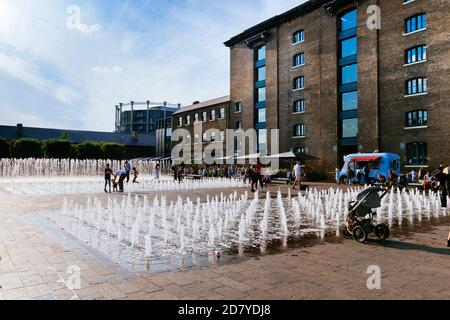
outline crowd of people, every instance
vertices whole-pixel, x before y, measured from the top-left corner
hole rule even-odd
[[[172,170],[174,180],[180,182],[187,176],[194,178],[204,178],[208,177],[213,178],[215,177],[220,178],[229,178],[240,179],[249,184],[252,192],[256,192],[258,189],[263,190],[266,188],[272,177],[272,172],[265,170],[259,160],[256,164],[247,166],[229,165],[197,166],[187,166],[183,163],[178,165],[173,165]],[[287,177],[290,184],[292,184],[295,190],[297,185],[301,189],[301,181],[302,171],[300,162],[297,162],[292,171],[288,171]]]
[[[133,178],[132,183],[135,184],[139,183],[138,180],[138,175],[139,173],[136,167],[131,167],[131,165],[127,160],[124,165],[123,169],[118,170],[114,171],[110,164],[106,164],[105,170],[105,182],[104,191],[105,193],[120,192],[124,192],[124,182],[129,183],[131,174]]]

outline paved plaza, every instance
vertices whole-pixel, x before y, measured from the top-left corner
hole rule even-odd
[[[60,279],[58,274],[67,277],[68,267],[75,265],[81,268],[81,289],[75,291],[76,297],[83,300],[96,299],[191,299],[198,300],[221,299],[450,299],[450,250],[445,245],[450,225],[450,217],[445,217],[434,223],[423,221],[413,227],[394,228],[390,239],[384,242],[372,241],[362,245],[351,239],[310,240],[294,248],[285,249],[272,254],[237,257],[205,267],[195,267],[155,273],[139,273],[125,272],[104,258],[100,258],[83,244],[67,246],[68,242],[29,219],[30,214],[38,214],[46,218],[46,212],[61,208],[64,196],[28,196],[11,194],[0,188],[0,202],[2,206],[0,213],[0,299],[71,299],[75,294]],[[378,266],[381,270],[381,289],[369,290],[366,281],[371,275],[367,273],[369,266]],[[205,199],[206,194],[203,190],[191,192],[167,193],[168,200],[175,199],[179,196]],[[87,195],[65,197],[80,203],[85,203]],[[208,190],[209,194],[231,193],[233,190]],[[105,201],[106,195],[99,193],[98,198]],[[281,186],[273,186],[274,192]],[[284,193],[287,187],[281,185]],[[119,198],[125,195],[112,195]]]

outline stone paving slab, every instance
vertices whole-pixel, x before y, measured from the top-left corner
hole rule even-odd
[[[417,231],[394,232],[392,239],[382,243],[374,241],[362,246],[353,240],[341,239],[331,242],[318,242],[301,248],[284,250],[277,254],[237,259],[235,263],[218,266],[199,267],[173,272],[133,274],[129,277],[124,276],[119,270],[91,253],[87,249],[72,243],[62,243],[61,239],[26,219],[30,214],[43,213],[61,208],[64,196],[33,196],[13,195],[0,189],[0,200],[2,207],[0,218],[0,299],[33,299],[38,300],[71,299],[75,294],[62,283],[57,282],[59,278],[56,271],[64,275],[68,266],[77,265],[81,270],[81,290],[75,290],[77,299],[121,299],[140,300],[179,299],[201,300],[252,299],[450,299],[449,281],[450,273],[450,249],[444,247],[450,225],[450,217],[440,219],[439,225],[428,225],[425,220]],[[368,290],[366,284],[368,276],[367,267],[377,264],[381,269],[381,290]],[[74,195],[65,197],[81,204],[86,202],[86,195]],[[205,191],[190,192],[188,197],[206,199]],[[233,190],[208,190],[208,194],[231,194]],[[275,192],[280,188],[286,194],[286,186],[275,186],[270,189]],[[178,194],[168,193],[168,199],[176,199]],[[98,198],[104,200],[107,196],[99,193]],[[317,185],[326,189],[330,185]]]

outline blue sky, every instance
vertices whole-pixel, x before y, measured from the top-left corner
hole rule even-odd
[[[306,1],[302,0],[114,0],[0,0],[0,124],[14,125],[18,123],[30,126],[111,131],[114,125],[114,106],[120,102],[139,101],[167,101],[185,105],[197,100],[201,101],[229,94],[229,49],[222,44],[232,36],[257,23]],[[74,9],[79,8],[80,20],[76,22]]]

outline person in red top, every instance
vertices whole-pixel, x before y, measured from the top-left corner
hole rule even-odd
[[[104,189],[105,193],[108,193],[107,188],[108,185],[109,187],[109,193],[111,193],[111,178],[113,171],[110,166],[110,164],[106,164],[105,173],[105,185]]]
[[[262,173],[262,165],[260,161],[258,160],[256,165],[254,167],[254,171],[257,179],[261,187],[261,189],[263,189],[263,185],[262,176],[261,171]],[[257,188],[257,185],[256,186]]]

